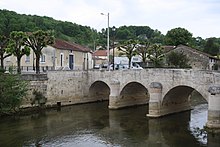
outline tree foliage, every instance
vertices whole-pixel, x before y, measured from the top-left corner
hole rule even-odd
[[[0,113],[7,113],[12,111],[16,111],[17,107],[18,109],[22,101],[22,99],[27,93],[27,83],[22,80],[19,75],[8,74],[0,73],[0,109]]]
[[[81,44],[88,47],[96,49],[96,45],[104,49],[106,48],[107,28],[103,28],[100,32],[87,26],[78,25],[78,24],[66,21],[59,21],[54,19],[50,17],[44,16],[44,17],[33,15],[20,15],[15,12],[6,10],[0,10],[0,35],[4,35],[7,39],[12,31],[34,32],[38,30],[46,31],[51,30],[54,32],[54,37],[60,39]],[[204,39],[200,37],[192,37],[192,33],[187,30],[183,28],[176,28],[169,30],[165,36],[158,29],[154,30],[148,26],[121,26],[115,29],[117,30],[113,34],[111,26],[110,28],[110,39],[113,38],[115,42],[124,42],[127,40],[133,39],[134,40],[142,38],[148,39],[151,44],[172,45],[176,46],[180,44],[186,45],[214,55],[216,54],[216,45],[220,47],[220,38],[215,38],[214,45],[207,49],[210,44],[209,39]],[[114,35],[114,37],[111,36]]]
[[[175,52],[173,51],[167,55],[167,62],[170,67],[183,68],[188,68],[191,66],[188,64],[189,60],[186,55],[181,52]]]
[[[7,53],[12,54],[17,57],[17,72],[20,73],[21,73],[21,70],[20,65],[21,59],[23,55],[29,55],[30,53],[30,48],[24,45],[24,42],[27,38],[24,32],[18,31],[20,32],[14,31],[10,33],[10,38],[9,43],[7,47]]]
[[[40,73],[40,67],[39,65],[40,61],[40,57],[42,53],[42,49],[48,45],[50,45],[54,43],[54,37],[51,31],[47,31],[39,30],[32,33],[29,33],[28,37],[24,39],[24,45],[30,47],[34,52],[36,56],[36,73]]]
[[[136,40],[130,40],[123,42],[119,47],[119,51],[121,51],[123,55],[124,54],[129,60],[129,69],[131,65],[131,61],[132,57],[136,55],[137,54],[136,50],[138,43],[138,41]]]
[[[218,42],[218,39],[213,37],[212,38],[208,38],[206,41],[205,45],[204,46],[204,52],[205,52],[214,56],[218,55],[219,54],[220,46],[220,42]]]
[[[160,67],[162,66],[162,62],[164,57],[163,47],[162,49],[161,45],[157,44],[154,44],[150,46],[148,52],[148,56],[147,56],[150,60],[151,61],[152,61],[154,67]]]
[[[0,10],[0,34],[4,35],[7,37],[9,37],[10,32],[14,31],[33,32],[39,30],[47,31],[49,30],[53,30],[54,32],[55,37],[61,39],[74,42],[80,44],[91,47],[93,46],[93,36],[95,35],[99,35],[93,31],[95,30],[90,28],[91,27],[79,25],[75,23],[65,21],[60,21],[53,19],[54,18],[44,16],[44,17],[33,15],[17,14],[16,12],[5,10]]]
[[[2,35],[0,35],[0,64],[1,62],[0,68],[3,69],[4,69],[4,62],[3,62],[5,58],[9,57],[10,55],[11,57],[11,54],[7,54],[6,51],[7,46],[8,44],[8,40],[9,40],[6,36]]]
[[[150,42],[147,40],[143,40],[141,41],[140,41],[137,47],[137,54],[141,56],[142,60],[144,65],[146,65],[147,61],[147,56],[149,51],[148,51],[150,46]]]
[[[191,33],[187,30],[183,28],[182,28],[178,27],[180,28],[176,28],[169,30],[171,31],[168,31],[166,35],[165,42],[168,45],[172,45],[177,46],[181,44],[184,45],[189,45],[191,43],[192,37],[192,33]]]

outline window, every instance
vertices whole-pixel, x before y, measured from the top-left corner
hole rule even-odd
[[[63,64],[63,53],[61,53],[60,56],[60,65],[62,68]]]
[[[215,63],[215,59],[210,58],[209,60],[211,63]]]
[[[41,63],[45,63],[45,55],[41,55],[40,60]]]
[[[27,56],[26,54],[25,62],[30,62],[30,56],[29,55]]]

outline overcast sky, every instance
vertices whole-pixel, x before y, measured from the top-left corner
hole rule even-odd
[[[199,36],[203,38],[214,37],[220,37],[220,0],[0,0],[0,9],[5,9],[14,11],[21,14],[27,14],[43,16],[48,16],[58,20],[68,21],[82,25],[89,26],[98,30],[99,31],[103,28],[107,28],[107,15],[101,15],[100,13],[108,14],[109,12],[110,27],[115,26],[117,27],[125,25],[148,26],[153,29],[157,29],[165,35],[169,30],[178,27],[182,27],[193,33],[194,38],[195,37]]]

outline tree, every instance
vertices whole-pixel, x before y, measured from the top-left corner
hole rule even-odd
[[[152,44],[157,43],[164,44],[164,37],[165,37],[160,31],[156,29],[155,31],[154,29],[154,32],[151,38],[150,37],[150,41]]]
[[[0,113],[7,113],[13,111],[11,110],[16,111],[16,107],[17,109],[20,105],[22,101],[22,99],[27,93],[27,83],[21,79],[22,78],[18,75],[8,74],[0,73],[0,109]]]
[[[10,56],[12,55],[10,54],[6,54],[6,49],[8,42],[8,38],[6,36],[2,35],[0,35],[0,55],[1,69],[4,69],[4,59]]]
[[[169,30],[171,31],[168,31],[165,37],[165,43],[168,45],[172,45],[177,46],[181,44],[184,45],[189,45],[192,39],[192,33],[191,33],[187,30],[183,28],[178,27],[180,28],[176,28]]]
[[[167,62],[169,66],[174,67],[172,66],[179,68],[188,68],[191,66],[188,64],[189,60],[186,55],[181,52],[175,52],[173,51],[167,55]]]
[[[190,44],[191,47],[194,48],[199,49],[197,50],[203,51],[205,43],[206,42],[203,38],[199,37],[194,37],[193,36],[192,41]]]
[[[116,35],[116,39],[117,38],[121,40],[125,40],[130,39],[132,38],[132,34],[127,28],[123,27],[122,27],[117,31]]]
[[[125,56],[126,54],[126,56],[129,60],[129,69],[131,65],[131,61],[132,57],[136,55],[137,54],[136,50],[138,43],[138,41],[136,40],[127,40],[129,41],[125,41],[122,45],[119,46],[119,51],[121,51]]]
[[[25,42],[26,37],[25,33],[20,31],[19,32],[15,31],[14,31],[10,33],[10,38],[9,43],[7,47],[7,53],[10,53],[17,57],[17,72],[20,73],[21,73],[21,70],[20,65],[21,59],[23,55],[29,55],[30,53],[30,48],[24,45],[24,40]]]
[[[219,52],[220,45],[217,43],[217,39],[213,37],[212,38],[208,38],[206,41],[205,45],[204,46],[204,52],[205,52],[214,56],[216,56]]]
[[[162,61],[164,57],[163,48],[162,49],[161,45],[157,44],[153,44],[152,47],[151,45],[148,51],[148,55],[147,57],[153,62],[153,66],[156,67],[161,67],[162,65],[161,61]]]
[[[27,39],[26,37],[25,42],[24,44],[29,47],[33,50],[36,56],[36,73],[39,74],[40,72],[40,67],[39,65],[40,61],[40,57],[42,53],[42,49],[48,45],[50,45],[54,43],[54,36],[53,36],[51,31],[47,31],[39,30],[32,33],[29,33]]]
[[[139,54],[142,58],[143,64],[146,65],[147,59],[148,50],[150,45],[150,41],[149,43],[146,39],[145,41],[140,41],[138,46],[137,49],[137,54]]]

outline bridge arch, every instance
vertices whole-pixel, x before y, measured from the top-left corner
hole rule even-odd
[[[194,90],[197,91],[207,102],[207,97],[203,97],[206,95],[203,92],[199,91],[196,89],[192,87],[184,85],[179,85],[174,87],[167,92],[163,98],[161,107],[162,107],[163,112],[166,114],[178,112],[188,110],[192,109],[191,108],[190,99],[191,99],[192,93]]]
[[[190,96],[191,94],[194,90],[198,92],[206,101],[208,101],[208,97],[207,93],[206,93],[202,90],[198,88],[194,88],[193,86],[183,85],[178,85],[176,86],[175,86],[168,90],[168,92],[166,92],[163,98],[163,104],[170,98],[168,97],[172,97],[174,98]]]
[[[146,104],[149,102],[149,94],[148,90],[145,86],[138,82],[130,82],[128,83],[124,86],[120,92],[120,99],[124,101],[125,101],[127,106],[137,105]]]
[[[89,96],[92,101],[98,101],[109,100],[110,91],[110,87],[105,82],[101,81],[94,81],[96,82],[92,83],[89,89]]]

